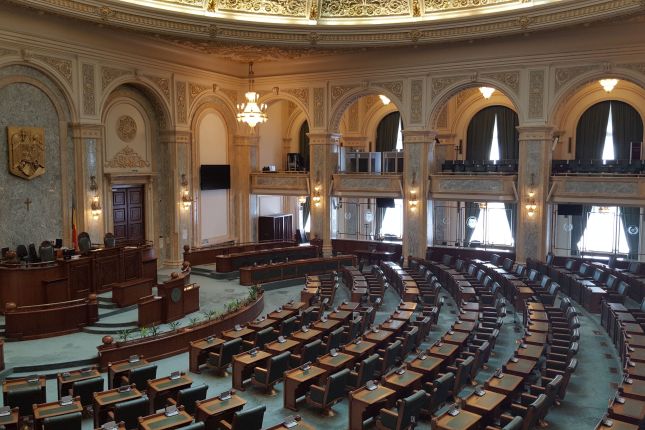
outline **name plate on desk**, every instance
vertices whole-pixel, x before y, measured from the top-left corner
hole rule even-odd
[[[103,430],[117,430],[118,428],[118,427],[115,421],[111,421],[102,425],[101,428]]]
[[[60,406],[64,406],[69,405],[73,403],[73,399],[72,396],[64,396],[59,400],[59,404]]]
[[[366,388],[368,391],[372,391],[376,389],[379,386],[372,380],[371,380],[366,383]]]
[[[218,397],[222,401],[231,399],[232,395],[231,391],[229,390],[226,391],[221,393]]]
[[[8,416],[11,414],[11,410],[10,406],[4,406],[0,408],[0,417]]]
[[[283,426],[287,428],[292,428],[298,425],[296,418],[293,416],[288,416],[283,422]]]
[[[170,378],[171,380],[175,380],[180,379],[181,375],[182,374],[178,371],[175,371],[171,373]]]
[[[140,359],[138,355],[131,355],[128,360],[130,363],[134,363],[139,361]]]
[[[166,407],[164,412],[165,416],[169,417],[174,416],[179,414],[179,411],[176,406],[173,405],[171,406]]]

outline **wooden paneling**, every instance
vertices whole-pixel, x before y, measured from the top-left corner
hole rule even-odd
[[[352,255],[345,255],[336,257],[322,258],[318,258],[303,260],[296,260],[283,263],[269,265],[244,267],[240,269],[240,284],[249,286],[257,284],[280,280],[296,278],[319,274],[329,273],[333,271],[340,271],[344,266],[356,266],[356,257]]]
[[[69,266],[70,294],[71,298],[75,299],[87,296],[94,284],[93,279],[93,259],[89,258],[80,258],[82,259],[70,261]]]
[[[189,261],[192,266],[216,263],[216,256],[249,251],[255,250],[279,248],[297,245],[295,241],[280,241],[256,243],[230,244],[188,249],[184,253],[184,260]]]
[[[265,250],[257,250],[217,256],[215,261],[217,272],[230,272],[246,266],[251,266],[255,264],[264,264],[274,262],[307,258],[314,258],[318,256],[318,247],[307,245],[305,246],[297,246],[282,248],[276,248]]]
[[[118,243],[127,243],[142,242],[145,238],[144,188],[140,185],[134,186],[120,186],[112,188],[113,202],[113,218],[114,234]]]

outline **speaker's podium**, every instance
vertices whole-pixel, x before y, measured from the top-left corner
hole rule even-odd
[[[143,306],[144,302],[140,302],[139,311],[139,325],[148,325],[158,318],[153,317],[148,319],[140,312],[157,314],[162,323],[167,323],[179,319],[190,313],[195,312],[199,310],[199,286],[190,282],[190,274],[186,273],[157,285],[157,300],[145,302],[151,307],[148,309]]]

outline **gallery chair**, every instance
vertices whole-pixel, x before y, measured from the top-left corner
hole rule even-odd
[[[432,415],[444,404],[453,399],[452,393],[454,385],[455,377],[452,372],[449,372],[436,379],[431,383],[425,383],[424,390],[430,395],[429,400],[423,410],[423,414]]]
[[[207,395],[208,385],[203,384],[193,387],[189,387],[178,391],[176,400],[172,398],[167,399],[168,403],[172,405],[181,405],[187,413],[194,416],[196,411],[196,402],[198,401],[205,400]]]
[[[354,371],[350,371],[347,380],[347,385],[353,389],[360,387],[370,380],[375,379],[378,363],[379,365],[379,358],[378,354],[372,354],[372,355],[362,360],[356,367]]]
[[[124,421],[126,429],[138,429],[138,418],[149,415],[149,399],[145,396],[140,398],[118,403],[114,406],[114,410],[109,413],[111,421]]]
[[[100,392],[104,390],[104,379],[101,377],[96,377],[88,379],[74,382],[70,394],[75,397],[77,396],[80,397],[80,400],[83,407],[87,407],[93,405],[93,393]]]
[[[319,408],[328,413],[331,413],[331,407],[337,402],[341,400],[345,397],[346,391],[347,379],[350,373],[349,369],[345,369],[333,374],[327,378],[324,387],[316,385],[312,385],[306,396],[306,402],[310,405]]]
[[[297,367],[305,363],[310,362],[314,362],[322,353],[322,341],[318,339],[304,345],[300,354],[292,354],[290,358],[291,367]]]
[[[330,333],[326,341],[325,348],[325,352],[329,352],[331,349],[338,348],[342,345],[343,341],[343,327],[339,327]]]
[[[81,430],[82,426],[82,414],[79,412],[74,413],[51,417],[45,418],[43,421],[43,430]]]
[[[52,246],[51,242],[47,241],[43,241],[39,247],[39,254],[41,262],[51,262],[55,261],[54,247]]]
[[[428,395],[424,390],[419,390],[405,398],[397,400],[397,410],[393,411],[388,409],[381,409],[380,414],[376,422],[376,429],[393,430],[402,430],[413,429],[418,421],[419,416],[422,408],[427,401]]]
[[[219,421],[220,428],[230,430],[262,430],[263,418],[267,406],[263,405],[253,408],[235,412],[231,423],[224,420]]]
[[[236,339],[230,340],[223,343],[218,352],[210,352],[208,361],[209,365],[214,367],[219,374],[225,374],[225,372],[231,363],[234,355],[240,353],[242,344],[242,338],[238,338]]]
[[[28,416],[33,415],[33,405],[43,403],[45,402],[45,397],[39,384],[34,384],[34,386],[26,389],[8,391],[6,395],[6,405],[12,408],[16,407],[19,408],[20,416]]]
[[[249,344],[249,349],[253,347],[262,348],[264,347],[264,345],[273,341],[276,340],[277,336],[275,331],[271,326],[256,332],[255,342]]]
[[[547,396],[544,394],[540,394],[536,400],[527,406],[514,403],[511,406],[512,415],[506,414],[501,415],[500,420],[503,425],[509,424],[514,418],[514,416],[523,416],[523,421],[521,430],[531,430],[535,428],[541,416],[544,412],[547,400]]]
[[[457,396],[461,390],[471,378],[471,374],[475,359],[471,356],[457,363],[456,362],[456,366],[447,366],[446,369],[455,374],[454,385],[452,391],[453,396]]]
[[[157,371],[157,365],[151,364],[143,366],[131,370],[128,376],[122,376],[122,385],[128,385],[135,384],[137,389],[142,391],[146,391],[147,389],[148,380],[155,379]]]
[[[80,252],[83,255],[88,253],[91,249],[91,240],[88,233],[86,232],[81,232],[78,236],[78,244]]]
[[[385,374],[391,367],[395,366],[400,359],[401,355],[402,348],[402,344],[400,340],[396,340],[396,341],[387,346],[379,359],[379,369],[380,374]]]
[[[267,392],[272,390],[274,385],[282,379],[285,371],[288,370],[289,365],[290,353],[288,350],[278,355],[271,357],[268,362],[266,369],[259,367],[255,367],[252,382],[255,385],[265,389]]]
[[[279,334],[280,335],[286,337],[290,336],[293,332],[297,330],[297,320],[295,316],[289,318],[284,320],[280,323]]]
[[[523,418],[520,416],[515,416],[512,420],[507,423],[504,427],[501,427],[487,426],[485,430],[519,430],[523,429]]]
[[[104,239],[104,246],[107,248],[112,248],[116,246],[116,240],[114,234],[110,232],[109,232],[105,234]]]

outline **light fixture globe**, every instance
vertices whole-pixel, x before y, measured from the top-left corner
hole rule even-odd
[[[490,99],[495,90],[495,88],[489,87],[480,87],[479,90],[484,98],[485,99]]]
[[[615,87],[619,81],[618,79],[603,79],[599,81],[600,84],[607,93],[610,93]]]
[[[259,94],[253,90],[253,85],[254,81],[253,74],[253,63],[249,62],[249,90],[245,94],[246,102],[237,104],[238,113],[236,115],[237,121],[245,123],[253,129],[257,124],[266,122],[268,118],[266,111],[268,106],[265,103],[259,104]]]

